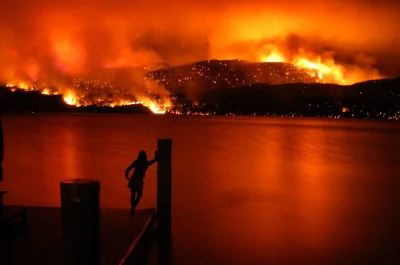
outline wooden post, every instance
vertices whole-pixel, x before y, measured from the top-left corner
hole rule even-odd
[[[4,141],[3,136],[2,119],[2,111],[1,107],[2,107],[0,104],[0,183],[3,179],[2,162],[3,162],[4,154]]]
[[[100,183],[94,180],[80,179],[65,181],[60,182],[61,198],[62,238],[63,248],[63,264],[68,265],[99,265],[100,209],[99,197],[100,191]]]
[[[157,180],[157,230],[159,235],[165,237],[169,237],[171,233],[171,176],[172,139],[158,139],[158,157]]]

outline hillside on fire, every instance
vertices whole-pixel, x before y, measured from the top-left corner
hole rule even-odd
[[[173,114],[202,115],[251,115],[274,116],[311,117],[344,117],[397,119],[400,115],[400,78],[368,81],[351,85],[344,85],[313,83],[296,83],[274,84],[257,83],[231,87],[222,87],[218,89],[204,89],[202,93],[197,93],[196,98],[190,93],[184,93],[188,90],[183,83],[170,90],[168,96],[169,106],[165,113]],[[8,113],[23,112],[41,112],[64,113],[76,112],[111,113],[154,113],[148,105],[138,102],[132,104],[117,106],[91,104],[84,106],[77,106],[68,104],[61,94],[47,95],[37,91],[27,91],[23,89],[1,87],[0,92],[1,103]],[[157,102],[157,97],[153,100]]]

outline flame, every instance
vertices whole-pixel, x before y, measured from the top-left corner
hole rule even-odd
[[[284,62],[286,61],[285,58],[282,53],[280,53],[277,49],[273,49],[269,54],[261,54],[260,59],[261,62]]]
[[[23,82],[18,82],[20,83],[16,84],[11,83],[6,86],[8,87],[17,87],[23,90],[29,90],[30,86]]]
[[[294,64],[300,67],[310,69],[314,69],[318,71],[318,76],[320,80],[324,80],[325,77],[330,77],[330,79],[334,81],[334,83],[346,84],[347,83],[344,79],[343,68],[339,65],[335,64],[334,61],[330,61],[325,63],[322,63],[320,58],[318,57],[316,61],[312,61],[308,60],[305,58],[299,58]]]
[[[124,106],[135,105],[140,104],[150,109],[151,112],[155,114],[165,114],[171,107],[171,103],[167,100],[163,100],[167,103],[158,103],[147,97],[143,97],[142,100],[138,101],[121,100],[114,102],[104,104],[102,105],[113,107],[120,106]],[[24,82],[20,82],[18,83],[7,83],[6,86],[8,88],[14,93],[17,89],[21,89],[27,91],[38,91],[44,95],[57,95],[61,94],[57,91],[52,91],[48,88],[41,88],[36,85],[30,85]],[[85,98],[81,98],[75,93],[74,93],[73,89],[68,89],[64,94],[63,99],[66,104],[79,107],[86,106],[94,104],[94,102],[86,101]],[[103,100],[99,99],[98,101],[100,102]]]
[[[142,101],[125,101],[113,102],[109,104],[106,105],[112,107],[120,106],[124,106],[135,105],[140,104],[150,109],[151,112],[155,114],[165,114],[167,111],[171,106],[170,104],[158,104],[150,99],[146,99]],[[68,92],[63,98],[64,101],[69,105],[77,106],[78,107],[83,106],[88,104],[83,105],[79,103],[79,98],[71,92]],[[44,94],[43,92],[42,90],[42,94]]]
[[[261,53],[259,57],[259,61],[264,62],[283,62],[290,63],[304,69],[316,70],[318,74],[318,79],[322,82],[331,82],[341,84],[347,84],[344,78],[344,67],[340,65],[335,63],[334,59],[328,59],[323,61],[320,56],[313,60],[303,55],[294,55],[292,60],[288,59],[289,56],[285,56],[283,52],[279,51],[278,47],[273,47],[270,52],[265,53]]]
[[[155,114],[165,114],[167,111],[171,106],[171,105],[167,103],[163,104],[157,104],[154,102],[148,99],[148,100],[140,102],[145,106],[147,107]]]
[[[44,95],[49,95],[50,93],[49,89],[47,89],[45,88],[41,93]]]
[[[158,114],[165,114],[166,111],[157,106],[154,102],[150,102],[149,104],[144,103],[144,105],[148,107],[153,113]]]
[[[167,111],[171,106],[170,104],[158,104],[149,99],[145,99],[144,101],[121,101],[116,104],[111,105],[112,107],[117,106],[124,106],[140,104],[148,108],[155,114],[165,114]]]
[[[78,102],[77,98],[73,93],[69,92],[66,96],[63,97],[64,101],[69,105],[74,105],[79,107],[81,105]]]

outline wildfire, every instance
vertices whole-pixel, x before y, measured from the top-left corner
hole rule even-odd
[[[344,78],[344,68],[340,65],[335,63],[333,59],[323,61],[319,56],[313,60],[308,58],[304,56],[297,55],[290,59],[281,52],[280,52],[278,48],[274,47],[268,52],[263,52],[259,57],[260,62],[283,62],[290,63],[304,69],[316,70],[318,74],[318,79],[322,82],[329,82],[341,84],[347,84]]]
[[[63,83],[62,88],[56,89],[50,86],[29,82],[15,81],[6,85],[14,92],[17,88],[28,91],[38,91],[44,95],[57,95],[62,94],[63,99],[66,104],[79,107],[92,105],[113,107],[140,104],[146,107],[154,114],[165,114],[173,109],[167,96],[160,100],[156,100],[149,96],[143,96],[138,99],[126,87],[131,85],[124,84],[122,87],[118,82],[118,78],[114,78],[114,73],[107,73],[104,75],[100,73],[100,78],[91,78],[87,79],[82,77],[71,78],[71,82]],[[282,46],[271,44],[267,44],[257,51],[253,56],[236,54],[230,57],[246,59],[257,57],[256,61],[260,62],[281,63],[289,63],[295,66],[296,70],[300,69],[299,73],[295,73],[302,77],[299,79],[292,78],[291,81],[296,80],[307,82],[314,82],[343,84],[348,84],[350,80],[346,80],[348,75],[345,76],[345,67],[339,64],[331,57],[311,55],[299,49],[297,53],[289,52]],[[138,74],[135,81],[139,80],[147,92],[147,95],[157,93],[163,84],[169,85],[174,83],[174,79],[183,84],[191,82],[196,82],[201,79],[214,84],[225,83],[232,85],[238,84],[242,85],[246,82],[261,82],[258,76],[270,76],[271,72],[266,72],[262,70],[258,70],[257,75],[252,72],[247,73],[247,77],[251,76],[252,81],[244,80],[239,80],[240,76],[232,76],[231,70],[228,70],[230,75],[224,76],[224,69],[221,61],[221,69],[214,70],[200,68],[194,68],[183,77],[176,78],[172,76],[164,75],[150,75],[150,79],[146,79],[146,75]],[[59,42],[56,46],[58,52],[63,55],[69,53],[74,46],[69,45],[68,42]],[[78,64],[75,59],[82,53],[77,52],[73,58],[66,56],[62,56],[61,64],[66,64],[64,61],[68,59],[71,65]],[[286,81],[282,76],[278,72],[279,82]],[[216,77],[211,76],[213,71],[223,71],[218,73]],[[226,59],[226,55],[220,54],[219,59]],[[280,70],[272,70],[272,73],[282,71]],[[107,79],[109,74],[113,75],[111,79]],[[143,88],[136,87],[135,92]],[[285,75],[291,75],[287,71]],[[28,80],[22,78],[16,80]],[[107,81],[102,80],[106,77]]]
[[[67,95],[63,97],[64,101],[69,105],[74,105],[79,107],[81,105],[78,102],[77,98],[71,93],[67,94]]]
[[[284,62],[286,61],[284,57],[277,49],[273,49],[269,54],[262,54],[260,57],[260,61],[263,62]]]
[[[6,87],[11,88],[17,88],[28,91],[30,90],[32,91],[36,89],[32,86],[30,86],[26,83],[24,82],[20,82],[15,84],[14,83],[10,83],[6,85]]]
[[[149,99],[142,101],[121,101],[115,104],[110,105],[111,107],[120,106],[124,106],[135,105],[140,104],[148,108],[155,114],[165,114],[170,107],[171,107],[170,104],[157,104]]]
[[[149,99],[147,99],[143,101],[125,101],[113,102],[106,105],[111,107],[122,106],[137,105],[139,104],[144,106],[150,109],[152,113],[157,114],[164,114],[166,113],[168,108],[170,108],[170,104],[158,104]],[[79,99],[72,93],[70,93],[63,97],[64,101],[69,105],[77,106],[78,107],[86,105],[87,107],[88,103],[83,105],[79,103]]]
[[[112,107],[121,106],[137,105],[139,104],[149,108],[152,113],[157,114],[165,114],[170,107],[171,109],[171,104],[169,103],[160,104],[155,102],[149,98],[145,98],[140,101],[133,101],[121,100],[116,102],[112,102],[107,104],[103,104],[103,105]],[[7,88],[14,92],[18,89],[21,89],[27,91],[38,91],[44,95],[59,95],[59,91],[52,91],[47,88],[41,88],[37,85],[28,85],[28,83],[20,82],[17,86],[15,83],[10,83],[6,84]],[[78,107],[92,105],[97,105],[92,102],[88,102],[83,98],[81,98],[74,93],[73,90],[70,90],[65,93],[63,97],[64,102],[69,105]]]
[[[164,114],[166,113],[168,108],[170,108],[170,104],[158,104],[149,99],[142,101],[125,101],[113,102],[107,105],[111,107],[122,106],[137,105],[139,104],[144,106],[148,108],[155,114]],[[79,103],[79,99],[74,95],[71,92],[62,98],[68,105],[78,106],[76,107],[84,106]]]
[[[322,80],[326,77],[328,77],[336,83],[342,84],[346,84],[347,83],[344,79],[343,71],[341,66],[334,63],[334,61],[330,61],[325,63],[322,63],[320,58],[313,62],[308,60],[304,58],[299,58],[295,64],[300,67],[312,69],[314,69],[318,71],[318,76],[320,80]]]
[[[154,102],[149,101],[148,103],[144,102],[140,102],[145,106],[147,107],[155,114],[164,114],[166,113],[166,109],[170,107],[170,105],[168,104],[161,106],[156,105]]]
[[[50,95],[50,93],[51,93],[49,89],[43,89],[43,91],[41,93],[44,95]]]

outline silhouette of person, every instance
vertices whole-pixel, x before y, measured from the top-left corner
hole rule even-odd
[[[155,154],[154,159],[150,161],[147,160],[147,154],[144,150],[140,151],[136,160],[126,169],[125,174],[126,179],[129,181],[128,186],[130,188],[131,196],[130,200],[131,206],[131,213],[134,214],[136,208],[139,203],[143,193],[143,186],[144,182],[145,174],[149,166],[155,163],[158,159],[158,154],[156,150]],[[129,172],[134,169],[133,173],[129,179]]]

